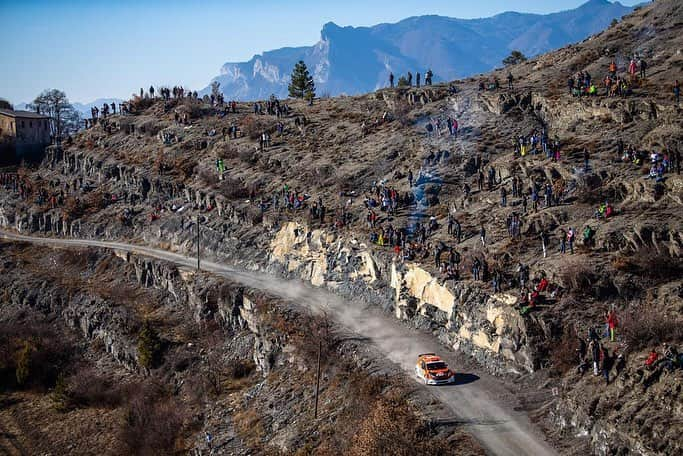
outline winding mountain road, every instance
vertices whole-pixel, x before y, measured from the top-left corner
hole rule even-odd
[[[323,311],[347,329],[372,341],[379,351],[402,368],[410,378],[414,378],[414,365],[418,353],[439,352],[458,371],[455,356],[446,352],[442,345],[432,336],[406,327],[389,315],[369,309],[366,303],[345,299],[327,290],[313,287],[297,281],[280,279],[263,273],[243,271],[224,265],[208,261],[201,261],[202,270],[225,277],[235,282],[285,298],[316,311]],[[536,456],[557,454],[530,422],[525,413],[514,410],[515,402],[499,380],[484,373],[476,372],[477,380],[439,387],[427,387],[436,399],[449,408],[456,417],[490,454],[509,456],[532,455]],[[63,239],[28,236],[0,230],[0,238],[11,241],[25,242],[53,247],[96,247],[131,253],[170,262],[185,268],[196,268],[196,258],[159,249],[126,243],[83,239]]]

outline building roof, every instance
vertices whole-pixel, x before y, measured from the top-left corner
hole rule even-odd
[[[3,115],[16,118],[37,119],[46,119],[49,117],[44,115],[29,111],[12,110],[4,109],[0,109],[0,115]]]

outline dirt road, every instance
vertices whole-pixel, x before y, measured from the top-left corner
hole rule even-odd
[[[455,362],[456,357],[447,353],[437,340],[429,334],[407,328],[390,316],[369,308],[367,304],[345,299],[329,291],[307,285],[301,282],[276,278],[262,273],[241,271],[228,266],[202,260],[202,269],[225,277],[236,282],[277,295],[314,310],[323,310],[347,329],[373,341],[379,351],[401,367],[409,377],[414,378],[414,364],[418,353],[439,352],[458,372],[458,366]],[[451,409],[456,419],[464,424],[469,432],[477,438],[490,454],[515,456],[528,455],[552,455],[556,453],[533,427],[525,413],[513,410],[514,402],[498,379],[481,372],[473,372],[467,378],[476,380],[447,386],[429,387],[429,391],[442,403]],[[133,253],[171,262],[181,267],[196,268],[196,258],[148,247],[117,242],[71,239],[41,238],[0,231],[0,238],[56,247],[97,247]]]

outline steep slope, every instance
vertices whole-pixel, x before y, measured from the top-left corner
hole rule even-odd
[[[387,85],[389,74],[424,73],[431,67],[437,81],[446,81],[487,71],[501,65],[501,60],[516,48],[530,57],[581,40],[603,29],[614,19],[619,19],[633,9],[605,0],[592,0],[576,9],[547,15],[505,13],[486,19],[466,20],[436,16],[425,16],[409,18],[394,24],[382,24],[371,27],[341,27],[333,23],[326,24],[322,29],[320,41],[312,47],[286,48],[266,52],[243,63],[226,63],[214,80],[219,82],[226,98],[244,100],[262,99],[274,94],[280,97],[285,96],[293,63],[301,59],[307,63],[319,88],[318,93],[331,95],[364,93]],[[201,94],[210,92],[208,87]]]
[[[672,92],[672,82],[681,76],[683,5],[675,0],[660,0],[636,11],[618,24],[591,38],[508,69],[514,74],[514,88],[495,88],[495,77],[504,82],[508,70],[430,87],[386,89],[360,96],[316,100],[312,107],[298,100],[286,100],[292,111],[279,118],[270,114],[254,115],[252,104],[240,103],[235,113],[191,99],[144,101],[130,115],[113,117],[74,138],[72,143],[52,150],[39,169],[22,169],[3,187],[0,225],[22,232],[54,236],[122,240],[195,255],[198,218],[201,224],[200,252],[209,259],[294,280],[302,280],[388,311],[406,324],[429,331],[444,344],[517,386],[517,399],[563,454],[680,454],[681,370],[669,371],[664,362],[647,369],[643,363],[653,347],[663,356],[662,341],[680,345],[683,302],[681,275],[683,181],[675,165],[650,178],[653,151],[656,164],[681,152],[683,118]],[[627,94],[609,97],[600,83],[597,96],[573,97],[567,89],[567,77],[586,70],[601,81],[613,58],[624,76],[628,60],[636,55],[649,63],[645,78],[635,77]],[[603,333],[605,313],[611,309],[620,317],[615,340],[599,338],[610,356],[622,355],[608,371],[610,380],[577,371],[578,338],[585,340],[591,327]],[[540,147],[522,155],[513,145],[545,128],[558,153],[549,158]],[[435,262],[440,243],[460,253],[453,273],[446,273]],[[534,307],[525,309],[523,298],[544,277],[551,283]],[[394,213],[379,209],[382,187],[399,192]],[[573,253],[559,253],[569,227],[578,231]],[[448,215],[461,222],[462,240],[448,232]],[[390,230],[405,232],[407,242],[387,246]],[[445,126],[447,117],[459,120],[459,134],[450,136]],[[494,169],[492,180],[478,187],[478,172]],[[595,217],[599,206],[607,201],[613,209],[609,217]],[[476,260],[489,266],[478,280],[471,269]],[[191,116],[187,125],[174,122],[174,110]],[[420,348],[407,341],[401,347],[407,356]],[[512,236],[508,225],[517,215],[521,224]],[[547,255],[542,255],[541,232],[548,234]],[[532,188],[542,195],[536,209],[531,200]],[[230,140],[226,132],[234,125],[242,132]],[[433,227],[422,236],[416,222]],[[544,203],[544,189],[551,188],[554,196]],[[581,232],[590,225],[592,234],[584,242]],[[501,189],[507,189],[507,204],[501,204]],[[314,210],[316,203],[326,207],[324,216]],[[216,168],[216,159],[223,159],[224,173]],[[520,189],[519,196],[511,194],[513,181]],[[271,144],[258,143],[264,131]],[[443,250],[440,261],[452,262]],[[499,289],[491,283],[497,271]]]

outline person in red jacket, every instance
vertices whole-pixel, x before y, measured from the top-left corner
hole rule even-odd
[[[654,348],[653,348],[650,353],[646,361],[645,362],[645,366],[649,369],[653,369],[656,362],[658,358],[658,354]]]
[[[609,334],[610,340],[614,343],[615,330],[618,323],[616,313],[613,308],[606,314],[606,323]]]

